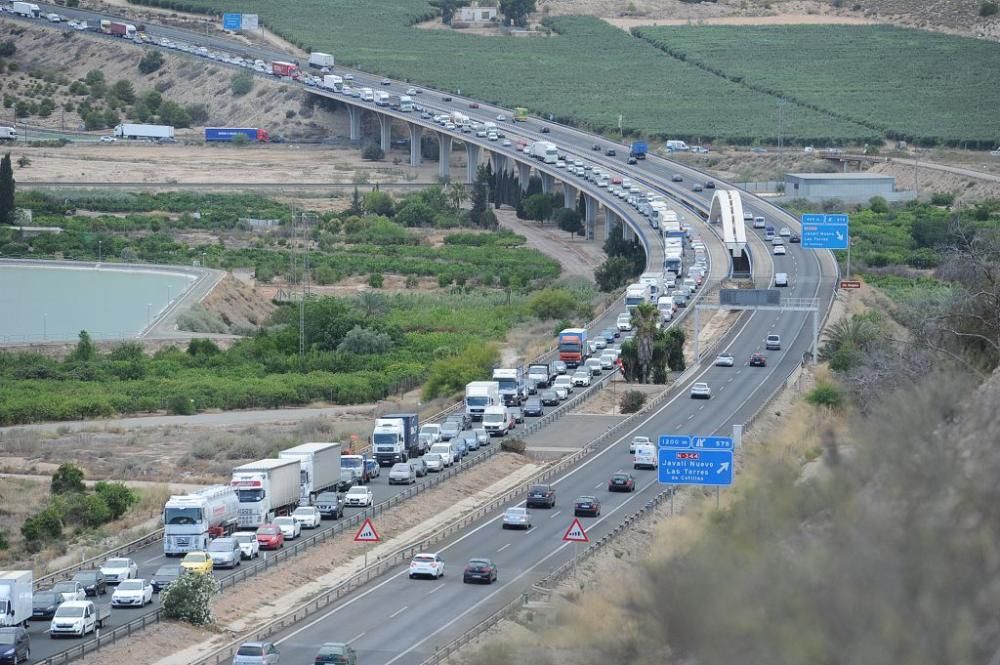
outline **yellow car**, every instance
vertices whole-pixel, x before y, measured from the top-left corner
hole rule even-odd
[[[213,571],[213,561],[207,552],[199,551],[193,551],[186,554],[180,564],[182,569],[187,572],[202,574],[211,574]]]

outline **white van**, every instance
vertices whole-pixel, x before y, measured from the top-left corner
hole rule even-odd
[[[788,277],[787,273],[780,272],[775,274],[774,283],[775,287],[788,287]]]
[[[682,283],[682,287],[689,288],[692,293],[697,290],[697,284],[694,279],[689,277],[684,279]]]
[[[635,446],[634,463],[634,469],[656,469],[658,464],[656,446],[645,444]]]
[[[765,227],[765,218],[762,216],[757,216],[753,218],[753,228],[757,229],[761,229]]]
[[[428,452],[441,455],[444,462],[444,466],[449,466],[458,461],[458,448],[449,442],[440,442],[432,445]]]

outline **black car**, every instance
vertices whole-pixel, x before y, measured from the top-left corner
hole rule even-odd
[[[313,504],[319,511],[322,519],[339,519],[343,517],[344,505],[344,499],[338,492],[321,492],[316,498]]]
[[[694,184],[692,188],[692,191],[697,192],[702,192],[703,190],[702,186],[698,184]]]
[[[541,133],[546,134],[550,133],[550,129],[546,126],[544,126],[540,128]]]
[[[707,189],[714,189],[715,187],[715,183],[710,180],[705,182],[704,187]]]
[[[538,390],[538,382],[534,380],[529,379],[525,381],[525,385],[528,395],[533,395],[537,394]]]
[[[596,517],[600,515],[600,510],[601,506],[599,500],[593,496],[581,496],[576,501],[574,505],[574,516],[589,516]]]
[[[791,243],[801,243],[801,237],[797,234],[792,234],[789,239],[790,244]]]
[[[103,573],[99,570],[86,570],[78,571],[71,580],[79,582],[83,586],[87,596],[92,596],[105,595],[107,591],[107,581]]]
[[[0,663],[15,663],[24,662],[28,660],[30,656],[30,638],[27,631],[22,627],[5,627],[0,629]]]
[[[626,472],[619,471],[613,474],[609,480],[608,485],[608,492],[632,492],[635,488],[635,484],[632,475]]]
[[[616,150],[613,148],[609,148],[605,150],[605,155],[608,156],[616,156]]]
[[[553,390],[546,390],[541,393],[541,402],[543,406],[558,406],[559,402],[559,398],[557,393]]]
[[[51,619],[59,605],[63,602],[62,595],[50,590],[43,590],[34,593],[32,598],[33,602],[33,606],[32,619]]]
[[[527,508],[538,507],[552,508],[555,506],[556,494],[555,490],[551,485],[545,484],[538,484],[529,486],[525,505]]]
[[[156,572],[150,580],[154,593],[158,593],[175,581],[183,574],[182,569],[179,565],[168,564],[159,567]]]
[[[523,408],[523,415],[539,417],[545,414],[541,398],[535,397],[528,399]]]
[[[464,570],[463,577],[463,583],[482,582],[490,585],[498,579],[498,568],[495,562],[489,559],[484,559],[476,558],[469,561]]]
[[[759,353],[755,353],[750,356],[749,362],[749,366],[754,367],[766,367],[766,356]]]
[[[672,178],[673,183],[674,182],[683,182],[683,180],[682,176],[675,174]]]
[[[612,344],[616,338],[620,335],[620,330],[609,328],[605,328],[600,334],[605,340],[608,344]]]
[[[600,145],[598,144],[593,144],[592,149],[594,151],[600,151],[601,149]]]
[[[452,97],[450,96],[443,96],[442,99],[443,102],[450,102],[452,101]]]

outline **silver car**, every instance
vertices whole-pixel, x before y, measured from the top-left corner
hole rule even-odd
[[[526,529],[531,529],[531,514],[526,508],[520,507],[511,507],[506,510],[503,516],[502,529],[509,529],[513,528]]]
[[[410,458],[408,463],[413,467],[415,473],[418,478],[426,476],[428,472],[428,468],[426,463],[422,457],[418,457],[416,458]]]
[[[490,436],[488,432],[483,428],[478,428],[473,431],[477,441],[479,445],[486,445],[490,443]]]
[[[275,645],[269,642],[246,642],[241,644],[233,658],[233,665],[279,665],[279,653]]]
[[[389,473],[388,480],[389,484],[413,484],[417,482],[416,470],[407,462],[401,462],[393,465]]]
[[[217,538],[209,543],[207,551],[213,563],[213,567],[222,567],[235,568],[241,564],[242,556],[242,550],[239,543],[235,538]]]

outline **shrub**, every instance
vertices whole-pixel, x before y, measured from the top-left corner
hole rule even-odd
[[[360,355],[381,354],[389,352],[392,346],[392,340],[388,334],[359,326],[355,326],[345,335],[343,340],[338,347],[338,351]]]
[[[194,400],[184,395],[175,395],[169,399],[167,407],[169,412],[174,415],[193,415],[195,412]]]
[[[231,90],[233,95],[238,97],[248,94],[253,88],[254,83],[253,79],[249,74],[241,73],[233,76],[231,80]]]
[[[205,625],[213,622],[214,618],[211,612],[211,601],[218,589],[218,584],[210,574],[187,574],[181,576],[167,587],[161,594],[161,605],[166,618],[184,621],[194,625]]]
[[[646,395],[640,391],[632,390],[624,392],[620,400],[620,413],[634,413],[640,410],[646,401]]]
[[[523,440],[516,438],[505,437],[501,442],[501,450],[507,452],[511,452],[519,454],[524,454],[527,446]]]
[[[9,539],[5,531],[0,531],[0,551],[5,551],[9,549]]]
[[[382,273],[373,273],[369,275],[368,281],[368,285],[373,288],[382,288],[384,283],[384,279]]]
[[[806,401],[813,406],[824,407],[831,409],[839,409],[843,406],[844,396],[841,390],[834,384],[828,381],[818,381],[814,389],[809,392],[806,396]]]
[[[1000,11],[1000,6],[995,2],[991,0],[986,0],[980,4],[979,15],[982,17],[987,17],[995,15]]]
[[[937,192],[937,193],[932,194],[930,201],[932,205],[939,206],[950,206],[954,203],[955,195],[952,193]]]
[[[96,495],[101,498],[106,505],[112,520],[122,517],[129,508],[138,503],[140,497],[125,485],[119,482],[109,482],[101,481],[95,484]]]
[[[50,491],[53,495],[77,493],[85,493],[84,475],[83,471],[73,463],[63,463],[53,475],[51,480]]]
[[[50,506],[39,513],[27,519],[21,527],[21,532],[26,542],[26,546],[30,552],[36,552],[42,549],[47,543],[61,538],[63,525],[59,512],[54,507]]]
[[[362,152],[362,158],[371,161],[378,161],[384,159],[384,152],[379,145],[373,143],[366,146]]]
[[[540,320],[563,319],[570,319],[577,310],[580,303],[574,295],[566,289],[556,288],[549,288],[536,293],[529,302],[528,307],[532,314]]]
[[[157,50],[150,50],[145,53],[138,63],[138,69],[143,74],[149,74],[159,70],[163,63],[163,55]]]

